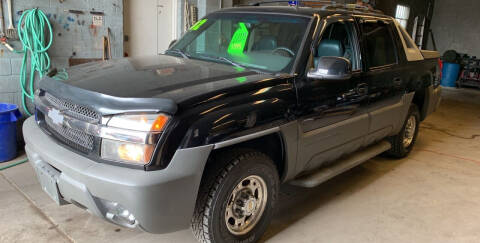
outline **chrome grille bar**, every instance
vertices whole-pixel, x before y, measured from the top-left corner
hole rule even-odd
[[[106,127],[106,122],[96,123],[92,123],[81,120],[71,115],[67,112],[62,110],[57,110],[62,116],[62,123],[61,125],[67,128],[72,129],[83,132],[94,137],[104,138],[118,141],[122,141],[134,143],[149,144],[156,144],[159,139],[161,135],[161,132],[146,132],[130,130],[112,127]],[[35,104],[37,109],[41,112],[47,117],[50,111],[56,109],[55,107],[49,106],[50,102],[43,96],[38,96],[38,94],[35,98]]]
[[[100,117],[97,112],[87,107],[75,104],[69,101],[55,97],[48,93],[45,93],[45,98],[51,105],[55,106],[58,110],[62,110],[63,111],[67,114],[78,119],[94,123],[99,122],[100,118]]]

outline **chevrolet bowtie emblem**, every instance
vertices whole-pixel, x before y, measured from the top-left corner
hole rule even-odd
[[[58,125],[62,125],[63,123],[64,117],[59,110],[56,109],[52,109],[48,111],[48,116],[52,121],[54,124]]]

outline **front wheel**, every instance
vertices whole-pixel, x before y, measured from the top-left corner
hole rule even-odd
[[[192,220],[192,229],[195,236],[200,242],[256,242],[263,235],[273,215],[273,211],[278,193],[279,181],[277,170],[271,159],[267,156],[261,153],[249,150],[236,150],[216,157],[212,165],[207,167],[199,193],[194,216]]]
[[[403,158],[407,156],[411,151],[416,141],[419,129],[420,123],[420,114],[418,108],[414,103],[410,107],[408,115],[406,120],[401,131],[396,135],[389,138],[389,140],[392,146],[390,150],[385,153],[388,155],[397,158]]]

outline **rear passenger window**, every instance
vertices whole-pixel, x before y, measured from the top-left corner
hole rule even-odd
[[[376,21],[370,21],[366,20],[362,25],[364,34],[366,38],[367,52],[367,61],[370,67],[377,67],[396,63],[397,59],[396,58],[395,46],[388,24]]]

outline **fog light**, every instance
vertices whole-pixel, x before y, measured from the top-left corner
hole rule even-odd
[[[99,199],[103,205],[105,210],[104,211],[105,217],[114,223],[121,225],[126,227],[133,228],[137,225],[137,222],[135,216],[128,210],[118,203],[109,201],[103,199]]]

